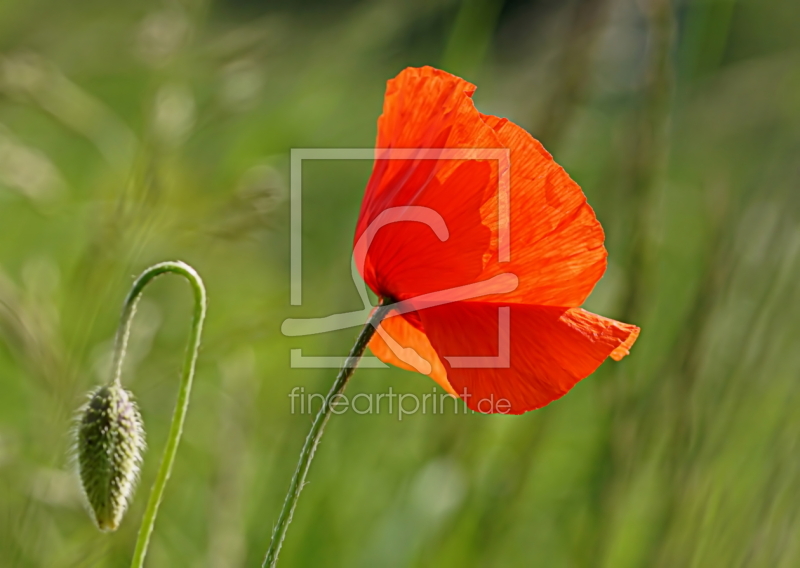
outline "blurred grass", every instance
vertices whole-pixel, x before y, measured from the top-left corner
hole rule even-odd
[[[289,368],[289,348],[320,355],[344,355],[357,331],[290,339],[279,334],[282,319],[359,308],[348,271],[352,234],[370,163],[315,162],[304,169],[304,307],[288,306],[288,151],[294,147],[367,147],[373,142],[385,81],[407,65],[438,64],[476,83],[479,110],[508,117],[532,130],[582,186],[606,230],[611,264],[586,307],[610,317],[629,318],[645,330],[630,358],[606,365],[551,407],[519,417],[447,415],[342,415],[331,421],[282,555],[283,566],[791,567],[800,565],[798,372],[800,245],[797,154],[800,149],[800,5],[792,0],[695,0],[450,1],[154,2],[134,4],[5,0],[0,9],[0,567],[126,566],[169,422],[191,304],[182,281],[154,284],[136,321],[126,382],[139,398],[150,441],[141,488],[119,533],[100,535],[84,514],[68,457],[70,417],[88,388],[104,379],[119,308],[132,276],[155,261],[179,257],[198,268],[210,289],[209,321],[183,444],[154,535],[150,566],[258,566],[311,418],[290,412],[288,394],[296,385],[314,393],[327,391],[332,371]],[[397,370],[360,370],[348,392],[433,392],[430,379]]]

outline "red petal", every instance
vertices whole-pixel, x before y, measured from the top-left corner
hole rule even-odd
[[[384,362],[411,371],[415,371],[429,376],[441,386],[448,393],[455,395],[455,391],[449,383],[444,366],[424,333],[410,324],[404,317],[394,315],[390,312],[389,316],[380,324],[379,329],[370,342],[369,346],[374,355]],[[387,345],[387,339],[392,346]]]
[[[391,208],[411,206],[429,208],[445,221],[447,238],[443,241],[436,236],[430,226],[411,220],[386,225],[377,231],[366,255],[364,266],[358,268],[367,283],[377,294],[400,299],[469,283],[475,280],[483,269],[484,255],[491,246],[491,231],[481,223],[481,208],[497,185],[497,162],[473,159],[435,159],[441,152],[419,153],[417,159],[378,159],[382,156],[398,156],[379,152],[365,194],[356,230],[356,243],[381,214]],[[379,120],[378,149],[498,148],[499,143],[493,131],[481,119],[470,98],[475,87],[459,78],[428,67],[419,69],[407,69],[388,84],[383,113]]]
[[[482,254],[474,252],[488,249],[491,237],[489,230],[481,224],[480,211],[483,193],[491,174],[490,165],[480,162],[463,162],[442,180],[433,177],[424,184],[425,190],[409,203],[444,221],[443,230],[438,236],[424,215],[403,215],[404,220],[388,223],[375,230],[380,220],[361,233],[367,241],[372,234],[371,242],[356,245],[357,257],[359,248],[368,246],[363,267],[359,267],[363,278],[377,294],[401,300],[470,283],[478,278],[483,268]],[[368,220],[375,221],[377,216]]]
[[[521,128],[505,119],[479,113],[470,99],[475,87],[462,79],[434,68],[406,69],[388,83],[383,114],[379,120],[378,148],[403,149],[450,148],[489,149],[510,149],[509,239],[503,238],[506,221],[498,216],[500,187],[497,160],[383,159],[380,149],[365,195],[356,231],[356,243],[381,213],[393,207],[422,206],[433,209],[444,219],[450,235],[446,242],[437,239],[430,227],[418,222],[392,223],[378,230],[360,273],[375,293],[401,299],[490,278],[508,271],[520,278],[518,290],[495,299],[503,302],[574,307],[583,302],[605,270],[606,260],[603,231],[578,185],[553,160],[542,145]],[[502,243],[507,243],[511,262],[498,252]]]
[[[471,409],[481,412],[518,414],[544,406],[568,392],[576,383],[590,374],[611,354],[630,346],[639,332],[637,327],[601,317],[578,308],[562,308],[513,304],[504,306],[496,304],[476,302],[460,302],[419,311],[428,338],[446,367],[448,381]],[[478,357],[471,368],[460,367],[457,357]],[[510,324],[504,331],[499,325],[501,309],[505,309]]]
[[[504,147],[510,148],[510,202],[508,252],[511,262],[501,262],[499,243],[492,248],[492,257],[481,276],[482,280],[504,272],[512,272],[518,276],[520,283],[518,289],[497,299],[503,302],[575,307],[583,303],[605,270],[607,253],[603,245],[604,233],[581,189],[552,158],[542,145],[523,129],[506,119],[483,115],[483,119],[496,133]],[[499,239],[498,202],[495,194],[483,207],[484,223],[492,229],[495,239]]]
[[[640,328],[636,327],[631,333],[627,340],[624,342],[611,353],[610,356],[613,360],[618,361],[622,360],[625,357],[630,354],[630,349],[637,339],[640,333]]]

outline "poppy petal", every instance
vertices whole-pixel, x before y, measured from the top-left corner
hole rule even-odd
[[[482,149],[499,147],[497,136],[481,118],[470,98],[475,87],[460,78],[429,67],[418,69],[408,68],[388,83],[383,115],[379,120],[376,158],[371,178],[367,186],[355,234],[356,247],[369,228],[373,233],[360,272],[373,292],[399,300],[472,282],[480,273],[491,245],[491,230],[482,224],[481,208],[497,186],[498,165],[496,160],[481,159]],[[386,224],[378,230],[373,227],[382,215],[392,208],[428,209],[443,221],[447,228],[446,239],[441,239],[431,230],[430,223],[409,210],[403,221],[418,221]],[[445,157],[445,150],[468,149],[470,158]]]
[[[639,331],[638,327],[601,317],[581,309],[513,304],[504,305],[476,302],[459,302],[418,311],[429,340],[443,362],[449,383],[469,408],[480,412],[520,414],[546,405],[564,395],[579,381],[589,375],[611,354],[629,348]]]
[[[520,285],[514,292],[497,299],[503,302],[575,307],[583,303],[605,271],[607,254],[604,245],[604,233],[601,226],[581,189],[543,147],[539,142],[523,129],[510,121],[482,114],[483,121],[493,129],[503,146],[510,149],[510,185],[507,252],[510,262],[503,262],[499,241],[480,279],[487,278],[503,272],[512,272],[520,278]],[[498,197],[494,195],[482,208],[483,221],[499,239]]]
[[[384,210],[384,216],[371,219],[376,222],[362,233],[370,243],[356,244],[356,250],[367,248],[364,263],[359,268],[363,278],[376,294],[402,300],[467,284],[476,280],[483,269],[482,251],[489,249],[491,236],[489,229],[481,224],[480,207],[483,192],[491,175],[490,165],[480,162],[463,162],[442,181],[435,178],[427,182],[427,190],[413,202],[413,207],[396,210]],[[443,230],[437,234],[433,226],[438,219],[442,224]],[[396,212],[392,221],[382,225],[381,219]]]
[[[505,271],[518,275],[521,286],[513,293],[496,298],[502,302],[574,307],[582,304],[606,269],[604,233],[580,188],[553,159],[552,156],[525,130],[504,118],[481,114],[475,108],[471,98],[476,88],[463,79],[430,67],[406,69],[388,83],[383,112],[378,124],[377,150],[373,173],[367,186],[356,231],[356,242],[381,213],[392,207],[428,206],[443,217],[449,229],[462,235],[489,230],[488,240],[485,231],[468,239],[456,239],[442,247],[422,224],[414,228],[415,234],[396,239],[399,227],[383,229],[381,239],[395,241],[389,252],[394,253],[403,247],[416,251],[425,250],[434,258],[425,258],[428,276],[397,261],[408,260],[408,253],[387,254],[385,249],[369,251],[362,275],[374,292],[402,299],[476,280],[486,280]],[[430,149],[471,149],[487,159],[430,159]],[[500,175],[496,149],[509,149],[509,176]],[[415,159],[388,159],[392,151],[418,149]],[[508,207],[500,218],[501,193],[505,191]],[[463,214],[478,207],[481,213],[477,223],[472,215]],[[457,250],[460,262],[448,263],[448,258]],[[473,180],[466,188],[452,178]],[[473,272],[480,261],[483,272],[478,276]],[[461,212],[450,211],[462,205]]]
[[[418,372],[428,375],[449,393],[455,395],[455,391],[448,381],[445,368],[424,332],[411,325],[404,317],[395,315],[391,311],[380,325],[378,330],[369,343],[369,347],[375,356],[385,363],[399,367],[406,370]]]
[[[630,349],[637,339],[640,332],[640,328],[636,327],[632,332],[626,341],[624,342],[611,353],[610,356],[613,360],[618,361],[622,360],[626,356],[630,354]]]
[[[426,66],[419,68],[407,68],[400,72],[395,78],[388,81],[384,101],[383,112],[378,121],[377,148],[433,148],[454,146],[437,146],[438,137],[442,131],[463,127],[461,118],[479,116],[477,111],[469,100],[476,89],[474,85],[459,77],[435,68]],[[470,139],[470,132],[461,137],[467,143]]]

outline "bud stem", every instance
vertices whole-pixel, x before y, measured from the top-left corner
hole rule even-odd
[[[112,383],[119,386],[132,320],[139,300],[146,286],[154,279],[162,274],[173,273],[182,276],[188,280],[193,290],[195,302],[189,340],[181,375],[181,379],[175,408],[167,442],[159,469],[150,494],[139,532],[131,566],[135,568],[142,568],[159,507],[162,499],[166,484],[170,476],[183,428],[198,354],[203,324],[206,312],[206,292],[201,278],[191,266],[179,261],[158,263],[145,270],[135,281],[125,301],[116,338]]]
[[[308,471],[337,397],[342,394],[377,327],[390,311],[391,305],[384,304],[377,307],[358,336],[343,366],[340,370],[321,408],[315,418],[301,451],[299,461],[277,522],[273,530],[270,545],[261,568],[274,568],[277,564],[278,556],[300,494],[305,484]]]

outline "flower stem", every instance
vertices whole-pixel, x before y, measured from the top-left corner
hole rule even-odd
[[[154,265],[144,271],[135,281],[125,301],[116,339],[112,383],[119,384],[132,321],[139,300],[146,286],[154,279],[162,274],[173,273],[182,276],[188,280],[192,288],[195,302],[189,340],[181,375],[179,391],[167,442],[156,478],[151,491],[138,536],[131,566],[135,568],[142,568],[159,507],[162,499],[166,484],[170,476],[183,428],[184,421],[188,407],[189,399],[206,311],[206,292],[201,278],[193,268],[183,262],[171,261]]]
[[[337,397],[342,394],[377,327],[390,310],[391,305],[379,305],[364,326],[335,380],[321,408],[316,416],[302,449],[297,467],[291,482],[279,517],[273,531],[270,544],[261,568],[274,568],[277,564],[278,556],[295,509],[300,493],[304,486],[308,471]]]

